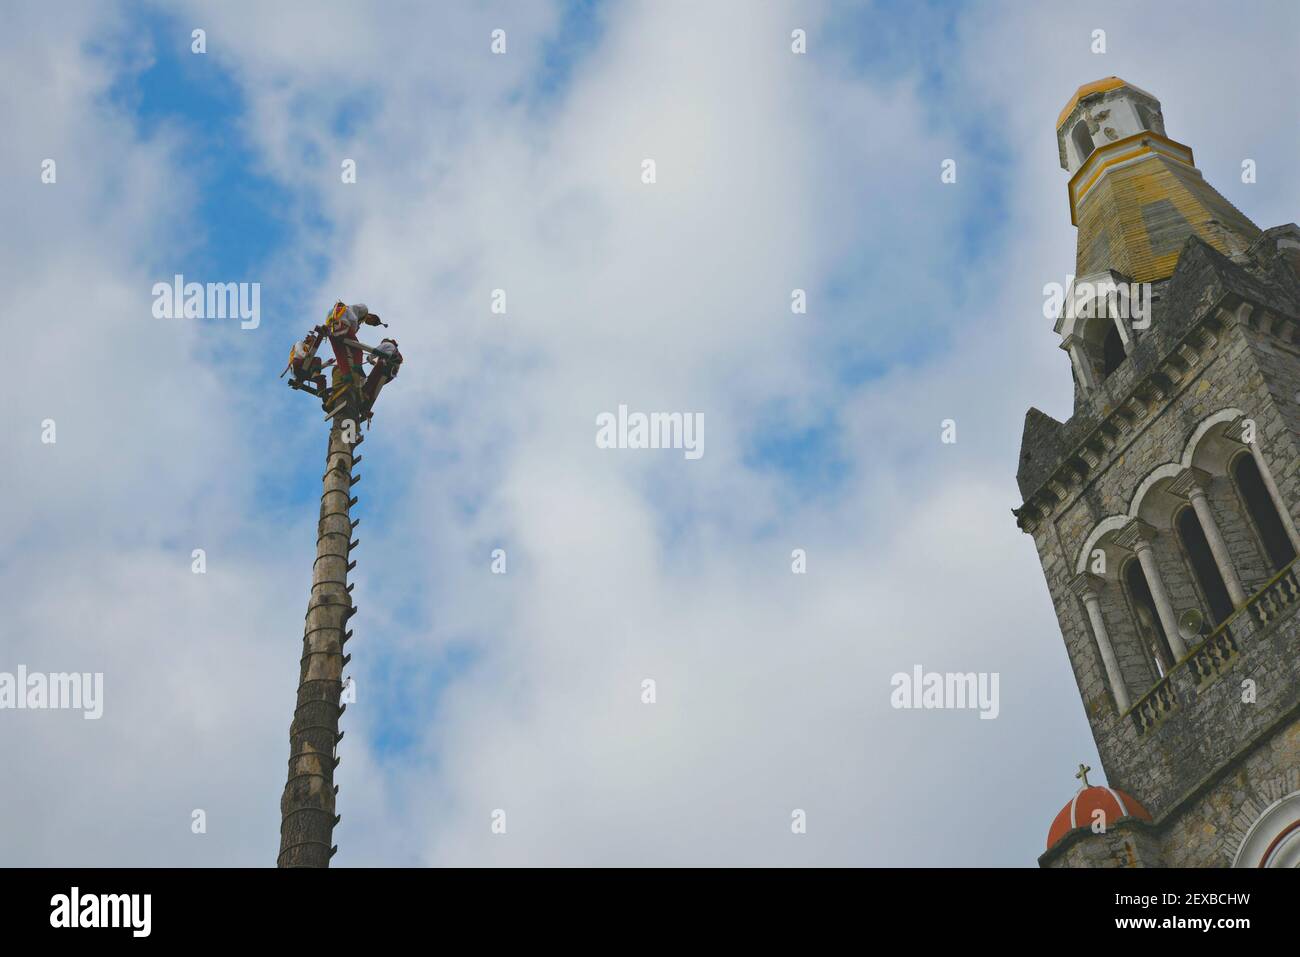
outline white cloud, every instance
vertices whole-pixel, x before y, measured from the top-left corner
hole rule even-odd
[[[193,184],[175,165],[178,144],[172,132],[144,141],[106,97],[115,78],[113,60],[87,54],[92,47],[119,49],[124,71],[146,67],[150,54],[124,20],[105,7],[79,7],[55,18],[37,6],[19,6],[0,44],[7,80],[6,135],[0,143],[5,198],[14,211],[0,240],[0,269],[7,292],[2,329],[9,348],[0,594],[6,610],[0,668],[104,673],[104,715],[85,722],[78,713],[4,711],[0,716],[0,760],[12,785],[0,792],[0,855],[8,864],[245,863],[274,860],[275,825],[261,810],[276,803],[247,784],[281,774],[286,747],[263,730],[286,728],[291,702],[277,693],[296,674],[295,662],[274,653],[273,639],[284,635],[291,648],[301,612],[279,599],[306,581],[306,572],[286,562],[281,545],[244,520],[254,486],[225,384],[209,363],[215,331],[193,322],[152,320],[150,310],[157,267],[192,228]],[[190,835],[190,813],[197,806],[209,811],[210,835]],[[190,573],[193,548],[207,549],[208,574]],[[57,182],[42,184],[40,162],[56,159]],[[309,519],[283,531],[310,542]],[[55,443],[41,443],[45,419],[55,422]]]

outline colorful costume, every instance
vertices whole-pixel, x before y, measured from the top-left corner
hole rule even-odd
[[[322,361],[316,354],[323,334],[319,327],[310,332],[303,340],[295,343],[291,349],[287,370],[292,372],[291,386],[321,397],[325,396],[326,384]],[[308,382],[315,388],[307,388]]]
[[[339,300],[328,314],[325,325],[336,360],[335,389],[329,400],[332,408],[336,398],[351,388],[359,391],[365,379],[362,351],[355,345],[349,345],[355,338],[361,324],[381,325],[379,316],[369,312],[365,304],[346,305]]]
[[[402,358],[396,340],[385,338],[368,359],[375,367],[367,378],[361,390],[361,418],[368,421],[372,416],[373,405],[385,384],[395,378],[402,362]]]

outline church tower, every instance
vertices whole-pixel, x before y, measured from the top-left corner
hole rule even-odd
[[[1078,88],[1057,119],[1057,140],[1078,240],[1077,262],[1054,327],[1072,361],[1074,413],[1062,423],[1033,408],[1026,415],[1017,479],[1023,502],[1014,515],[1037,549],[1108,785],[1091,785],[1081,765],[1082,786],[1052,821],[1040,866],[1300,866],[1300,407],[1300,227],[1290,224],[1261,230],[1202,178],[1189,147],[1167,136],[1160,101],[1134,85],[1113,76]]]

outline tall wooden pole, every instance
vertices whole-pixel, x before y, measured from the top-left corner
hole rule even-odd
[[[342,671],[349,658],[342,650],[351,633],[346,631],[348,621],[355,612],[347,584],[354,523],[350,520],[351,486],[360,478],[352,476],[355,448],[362,440],[357,430],[358,415],[352,398],[347,409],[335,416],[330,431],[319,518],[317,547],[305,624],[297,702],[290,730],[290,752],[287,781],[281,800],[282,823],[278,867],[326,867],[337,848],[332,843],[332,832],[336,823],[334,770],[338,763],[335,747],[343,735],[339,731],[339,718],[347,704],[339,702],[343,692]]]

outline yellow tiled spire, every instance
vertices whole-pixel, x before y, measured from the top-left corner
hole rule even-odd
[[[1058,117],[1057,134],[1061,166],[1071,173],[1069,192],[1072,221],[1079,227],[1076,274],[1082,276],[1112,269],[1138,282],[1161,280],[1172,274],[1185,239],[1193,233],[1227,256],[1242,253],[1261,231],[1200,176],[1190,148],[1165,136],[1160,104],[1152,95],[1115,76],[1081,86]]]

